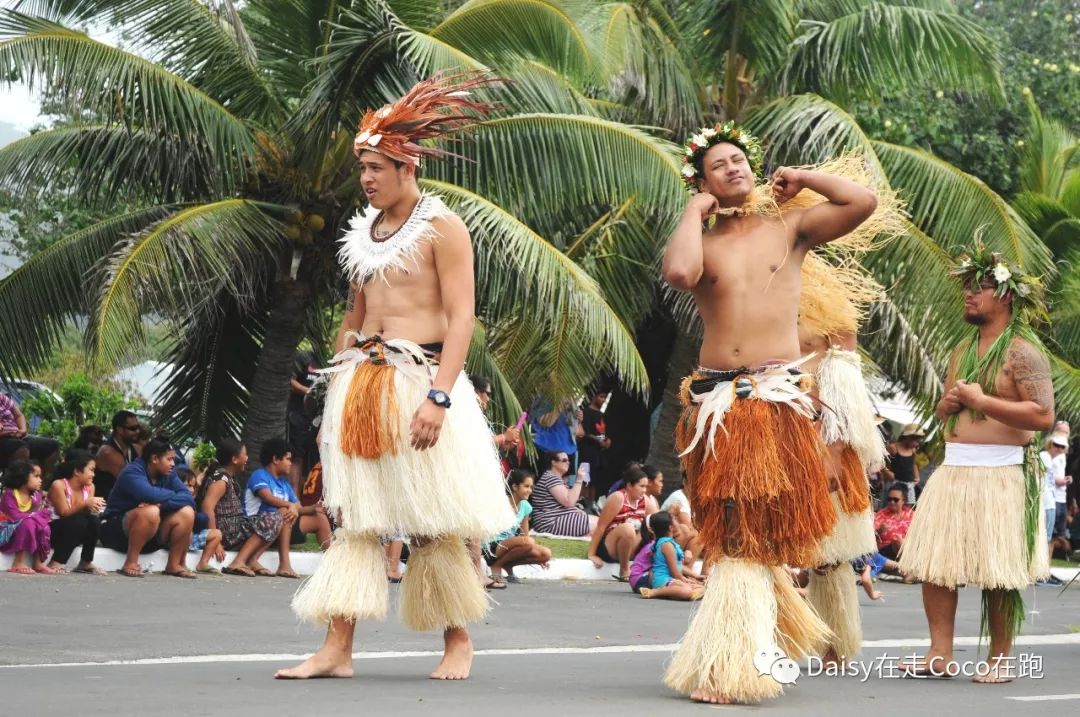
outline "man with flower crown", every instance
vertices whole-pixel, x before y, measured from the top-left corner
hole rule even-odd
[[[730,122],[695,133],[687,145],[683,175],[694,194],[668,243],[663,262],[663,279],[675,289],[691,292],[705,329],[697,369],[684,381],[681,393],[684,409],[676,428],[676,442],[687,476],[687,490],[712,571],[703,600],[664,677],[668,685],[697,701],[753,703],[781,694],[783,686],[768,671],[783,656],[794,659],[821,652],[831,638],[828,629],[795,590],[783,566],[808,566],[821,564],[820,544],[836,525],[837,515],[830,497],[828,453],[814,422],[817,412],[810,379],[800,368],[799,311],[803,262],[815,247],[849,234],[874,214],[878,201],[874,191],[837,173],[784,167],[775,171],[769,184],[758,184],[764,155],[756,138]]]
[[[1040,281],[977,242],[973,250],[959,259],[953,273],[963,284],[965,321],[972,326],[970,336],[953,352],[944,393],[935,413],[944,424],[945,457],[922,493],[900,557],[900,571],[921,581],[931,643],[926,655],[907,661],[903,670],[914,676],[951,677],[959,672],[952,655],[958,586],[973,585],[982,588],[982,632],[990,635],[988,659],[975,666],[975,683],[1002,683],[1015,679],[1017,670],[1010,657],[1013,639],[1026,615],[1020,591],[1049,574],[1048,557],[1044,544],[1044,512],[1041,508],[1042,482],[1035,433],[1053,427],[1054,399],[1049,359],[1029,320],[1046,317]]]
[[[471,99],[471,90],[493,80],[480,72],[436,76],[417,85],[396,102],[365,114],[353,144],[368,210],[357,215],[341,240],[339,257],[351,287],[329,380],[320,434],[325,506],[337,515],[338,529],[317,570],[296,593],[292,605],[299,618],[329,624],[323,647],[298,667],[279,671],[277,678],[351,677],[355,621],[384,618],[388,609],[388,584],[380,535],[412,535],[413,547],[401,588],[400,617],[413,630],[443,630],[445,651],[432,679],[466,679],[470,673],[474,648],[465,627],[486,615],[491,604],[471,562],[463,540],[496,534],[514,523],[492,434],[463,368],[474,325],[474,265],[468,228],[437,196],[421,192],[416,179],[422,158],[449,154],[422,141],[468,127],[491,106]]]

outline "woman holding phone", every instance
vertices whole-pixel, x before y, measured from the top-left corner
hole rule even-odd
[[[546,454],[541,464],[545,469],[534,488],[531,501],[533,506],[532,527],[536,532],[569,537],[583,537],[592,534],[598,520],[597,516],[591,515],[576,505],[581,493],[583,472],[580,468],[578,474],[570,473],[570,455],[563,450]]]

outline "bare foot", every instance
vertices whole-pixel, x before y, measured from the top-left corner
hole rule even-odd
[[[460,680],[469,679],[473,657],[473,645],[467,631],[462,628],[451,628],[444,633],[444,641],[445,645],[443,658],[435,670],[428,677],[439,680]]]
[[[47,566],[48,565],[41,564],[33,567],[34,572],[41,574],[48,575],[53,575],[57,573],[57,571]]]
[[[883,600],[883,595],[880,591],[874,590],[869,596],[871,600]]]
[[[295,667],[277,671],[274,676],[275,679],[293,680],[327,678],[350,678],[354,675],[351,655],[343,656],[339,652],[322,648],[301,664]]]
[[[900,667],[902,676],[924,679],[929,678],[952,678],[955,674],[951,656],[937,655],[928,653],[927,655],[913,659],[906,659],[901,662]]]
[[[66,568],[66,564],[50,562],[47,567],[51,568],[56,574],[68,574],[69,571]]]
[[[732,700],[724,695],[705,689],[699,689],[691,692],[690,699],[695,702],[717,704],[732,704]]]
[[[994,658],[990,660],[988,665],[989,669],[986,674],[976,674],[972,679],[973,682],[981,684],[1000,684],[1012,682],[1016,678],[1015,668],[1011,662],[1005,661],[1001,658]]]

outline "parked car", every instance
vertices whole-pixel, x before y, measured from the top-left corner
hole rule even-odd
[[[8,379],[0,378],[0,391],[10,396],[21,406],[26,400],[37,397],[41,394],[47,394],[58,402],[62,401],[60,396],[46,385],[32,381],[20,379]],[[35,433],[41,424],[43,417],[35,415],[26,415],[29,433]]]

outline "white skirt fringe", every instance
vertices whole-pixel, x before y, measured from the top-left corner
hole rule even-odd
[[[322,427],[320,451],[323,469],[324,504],[340,516],[341,526],[350,531],[383,535],[437,536],[452,535],[468,538],[495,535],[514,523],[514,514],[509,505],[502,471],[489,424],[483,414],[466,374],[458,376],[451,393],[451,403],[437,444],[421,452],[407,444],[414,411],[426,401],[431,381],[422,371],[395,368],[394,385],[400,414],[387,420],[397,420],[403,444],[397,454],[370,459],[346,455],[341,448],[339,430],[343,408],[357,364],[348,363],[331,375]]]
[[[875,472],[883,466],[886,452],[884,439],[875,422],[875,414],[861,369],[861,358],[857,352],[834,348],[830,348],[818,366],[815,375],[819,399],[822,405],[820,424],[822,438],[828,444],[847,443],[855,450],[864,466],[870,472]]]
[[[877,551],[876,534],[874,528],[872,511],[868,510],[858,514],[846,513],[842,509],[836,492],[831,492],[830,497],[837,515],[837,521],[833,531],[821,542],[821,565],[837,565]]]

